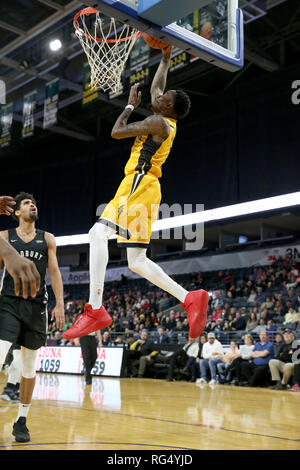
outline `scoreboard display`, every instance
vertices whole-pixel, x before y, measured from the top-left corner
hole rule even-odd
[[[40,348],[37,359],[36,368],[37,372],[59,373],[76,374],[84,374],[84,367],[81,349],[82,348],[74,346],[54,347],[49,346]],[[123,357],[123,348],[113,347],[103,347],[97,349],[97,359],[94,367],[91,372],[92,375],[99,376],[109,376],[120,377]]]

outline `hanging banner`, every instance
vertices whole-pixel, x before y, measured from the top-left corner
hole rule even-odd
[[[82,104],[84,105],[98,98],[98,90],[95,88],[91,88],[90,83],[91,75],[90,66],[88,62],[86,62],[83,66],[83,87],[82,100]]]
[[[0,138],[0,149],[9,145],[11,140],[11,128],[13,120],[13,103],[9,103],[1,106],[0,111],[0,125],[1,129]]]
[[[136,42],[130,54],[129,63],[129,68],[130,72],[129,77],[129,86],[131,86],[138,81],[141,86],[147,83],[149,79],[149,67],[150,47],[141,36]]]
[[[59,78],[56,78],[46,83],[45,90],[44,113],[43,127],[44,129],[53,125],[57,123],[58,102],[59,98]]]
[[[28,137],[33,135],[34,131],[34,113],[36,106],[37,94],[37,90],[35,90],[25,95],[24,94],[23,111],[23,121],[22,136],[23,138]]]

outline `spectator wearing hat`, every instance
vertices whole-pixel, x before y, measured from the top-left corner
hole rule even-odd
[[[285,390],[290,379],[293,374],[294,368],[294,364],[292,360],[292,356],[294,351],[292,345],[294,338],[293,333],[289,330],[285,330],[283,333],[284,340],[280,347],[279,351],[276,357],[270,360],[269,365],[270,370],[273,384],[269,388],[276,390]]]
[[[216,383],[216,372],[217,364],[222,363],[223,352],[223,348],[221,343],[215,338],[215,333],[211,332],[207,334],[208,341],[203,345],[202,352],[202,357],[199,364],[200,368],[200,378],[195,382],[198,384],[203,384],[207,383],[207,371],[209,368],[211,376],[211,381],[208,383],[212,385]]]

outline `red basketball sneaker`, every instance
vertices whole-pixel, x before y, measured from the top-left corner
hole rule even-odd
[[[90,304],[86,304],[83,312],[77,319],[72,327],[67,330],[63,333],[63,339],[71,339],[80,337],[85,336],[93,332],[104,328],[108,326],[112,323],[112,319],[106,310],[102,305],[100,309],[92,309],[92,306]]]
[[[186,310],[188,316],[190,329],[189,330],[189,337],[194,338],[199,337],[205,328],[207,320],[207,312],[209,297],[208,293],[202,289],[200,290],[192,291],[188,293],[185,299],[184,303],[179,304]]]

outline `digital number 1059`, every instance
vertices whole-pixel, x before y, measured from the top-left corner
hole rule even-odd
[[[58,372],[60,367],[60,360],[58,359],[41,359],[40,364],[39,371],[56,372]]]

